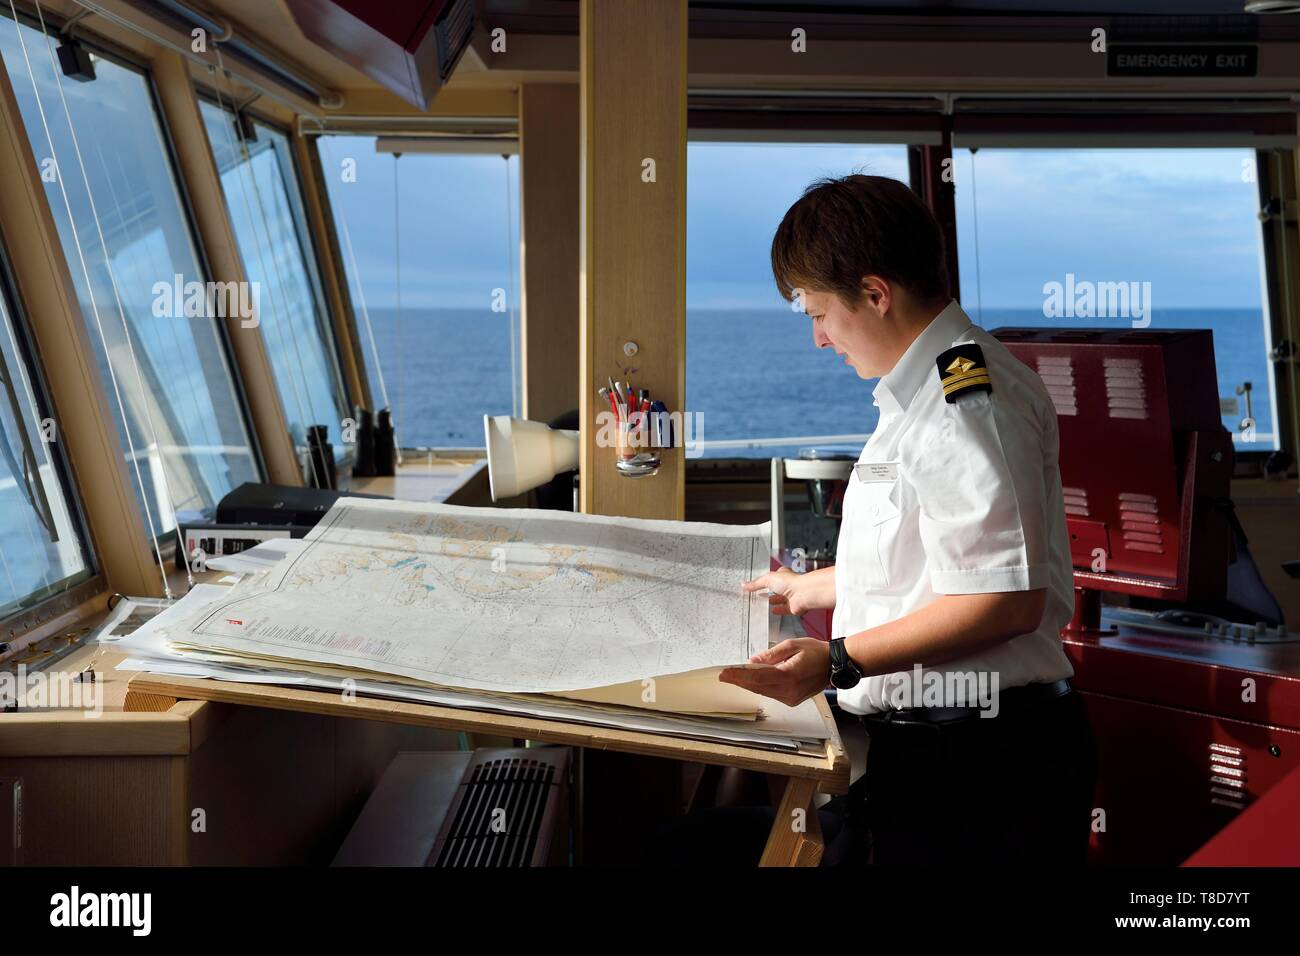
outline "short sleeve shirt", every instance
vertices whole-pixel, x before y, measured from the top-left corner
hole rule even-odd
[[[1072,566],[1058,459],[1058,432],[1055,408],[1040,378],[983,329],[976,327],[955,300],[936,316],[874,390],[881,420],[861,454],[845,494],[835,569],[836,597],[832,636],[841,638],[904,617],[943,595],[1047,589],[1047,601],[1039,628],[970,657],[927,668],[923,672],[989,673],[999,690],[1073,676],[1059,637],[1073,610]],[[951,403],[945,398],[936,361],[942,352],[961,343],[976,343],[982,352],[993,390],[964,393]],[[901,675],[867,675],[852,689],[839,691],[839,705],[853,713],[878,713],[893,707],[888,690]]]

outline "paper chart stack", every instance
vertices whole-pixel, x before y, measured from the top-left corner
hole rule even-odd
[[[777,637],[765,594],[744,594],[739,585],[769,569],[769,525],[739,526],[619,518],[522,509],[478,508],[342,497],[305,539],[227,559],[232,569],[251,570],[231,586],[202,585],[130,636],[111,639],[130,655],[120,667],[168,674],[353,689],[360,693],[820,753],[827,730],[811,701],[793,709],[716,680],[720,667],[742,663]]]

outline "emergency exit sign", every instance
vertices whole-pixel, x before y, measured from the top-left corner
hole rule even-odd
[[[1190,77],[1256,77],[1258,62],[1258,46],[1248,44],[1222,44],[1200,45],[1168,44],[1111,44],[1107,50],[1107,76]]]

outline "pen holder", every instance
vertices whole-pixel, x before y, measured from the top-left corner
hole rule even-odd
[[[619,422],[617,431],[616,452],[616,468],[620,474],[629,477],[644,477],[656,474],[661,466],[661,457],[656,453],[646,449],[651,445],[649,415],[638,411],[632,414],[629,420]]]

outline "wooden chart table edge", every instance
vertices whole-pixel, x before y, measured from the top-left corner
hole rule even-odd
[[[165,710],[179,700],[200,700],[498,735],[601,750],[609,750],[758,771],[785,778],[784,790],[760,865],[817,865],[822,853],[822,840],[812,799],[819,792],[838,794],[848,792],[849,761],[825,697],[818,695],[815,703],[830,733],[824,756],[784,753],[720,741],[705,741],[631,730],[371,697],[344,698],[339,693],[263,684],[252,684],[141,673],[130,679],[124,711]]]

